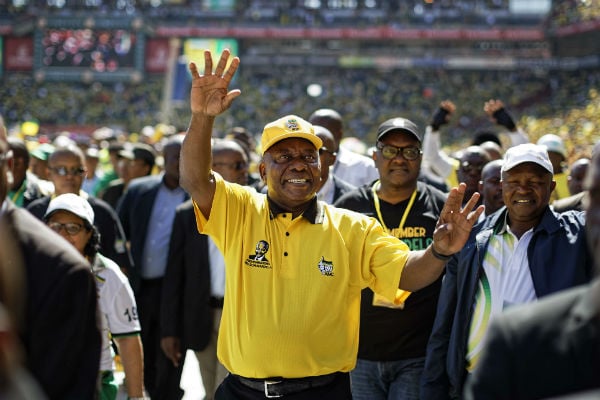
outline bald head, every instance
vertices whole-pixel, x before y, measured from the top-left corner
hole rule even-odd
[[[567,180],[567,184],[571,195],[579,193],[583,190],[583,182],[588,170],[591,161],[587,158],[581,158],[572,163]]]
[[[343,124],[341,116],[338,112],[332,109],[318,109],[311,114],[308,121],[312,124],[321,126],[327,128],[333,135],[336,144],[335,151],[339,151],[338,150],[343,134]]]
[[[221,139],[215,138],[212,144],[212,169],[217,172],[227,181],[244,185],[248,185],[248,159],[245,151],[240,143],[233,139]]]

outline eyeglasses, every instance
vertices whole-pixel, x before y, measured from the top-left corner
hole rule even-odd
[[[63,229],[66,231],[69,236],[73,236],[79,233],[84,227],[84,225],[76,223],[68,223],[64,224],[56,222],[51,222],[47,224],[50,228],[58,233]]]
[[[324,153],[328,153],[332,155],[332,156],[336,156],[338,154],[335,151],[331,150],[330,150],[326,147],[322,147],[318,149],[319,155],[322,155]]]
[[[63,177],[68,175],[75,176],[80,176],[84,174],[85,173],[85,169],[83,167],[75,168],[68,169],[68,168],[61,166],[62,167],[58,167],[50,168],[50,170],[58,175]]]
[[[230,163],[222,162],[214,162],[212,167],[217,167],[221,166],[224,167],[238,171],[242,170],[247,169],[248,166],[246,162],[234,162]]]
[[[381,143],[377,143],[377,148],[381,153],[385,159],[391,160],[398,156],[398,154],[401,154],[403,158],[409,161],[412,161],[417,159],[421,156],[422,152],[418,147],[411,146],[405,147],[398,147]]]

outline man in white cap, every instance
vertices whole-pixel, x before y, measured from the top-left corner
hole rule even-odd
[[[588,194],[586,204],[586,231],[588,247],[595,261],[595,278],[589,283],[547,297],[540,301],[512,309],[494,321],[490,326],[481,360],[475,373],[469,376],[463,397],[468,400],[481,399],[559,399],[600,399],[600,331],[599,327],[600,303],[600,142],[594,146],[589,172],[584,181],[584,187]]]
[[[357,354],[361,289],[368,287],[388,299],[394,299],[398,288],[415,291],[435,281],[444,270],[445,262],[463,246],[483,207],[472,212],[479,196],[475,195],[465,207],[461,208],[465,185],[452,189],[442,211],[430,246],[420,251],[408,251],[408,247],[397,238],[390,236],[375,219],[356,213],[336,208],[317,200],[316,191],[321,175],[318,149],[323,146],[310,123],[294,115],[286,116],[266,125],[261,138],[262,158],[259,171],[268,188],[267,195],[227,182],[211,169],[211,135],[215,117],[224,112],[241,92],[237,90],[228,91],[228,86],[239,64],[239,59],[235,56],[227,68],[230,51],[225,49],[213,73],[213,58],[209,51],[204,52],[205,70],[202,77],[195,63],[189,63],[192,80],[190,125],[181,150],[181,184],[192,195],[198,229],[211,237],[224,256],[226,268],[225,297],[217,350],[219,359],[230,372],[217,391],[215,399],[248,399],[288,396],[295,399],[351,399],[349,371],[355,367]],[[257,243],[264,256],[255,258]]]
[[[584,214],[579,212],[554,213],[549,206],[550,194],[554,188],[553,169],[545,147],[528,143],[507,149],[501,171],[502,190],[505,208],[489,217],[473,231],[463,250],[454,256],[447,265],[432,333],[428,345],[425,369],[421,387],[421,398],[447,399],[460,397],[465,379],[477,366],[488,325],[497,316],[512,305],[532,302],[542,297],[589,281],[592,274],[592,260],[586,249]]]

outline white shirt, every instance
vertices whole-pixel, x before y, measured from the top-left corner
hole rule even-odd
[[[491,238],[483,262],[483,270],[480,277],[472,317],[466,359],[470,372],[475,367],[479,358],[489,325],[495,316],[501,313],[510,306],[536,301],[537,297],[528,263],[527,250],[533,234],[533,228],[527,231],[519,238],[510,231],[510,227],[506,226]]]
[[[139,334],[141,329],[138,317],[135,298],[127,278],[113,261],[99,254],[95,258],[92,270],[95,278],[98,294],[98,304],[101,315],[102,335],[102,343],[100,365],[100,371],[109,371],[114,370],[114,366],[111,340],[111,336]]]
[[[333,173],[339,178],[358,187],[371,182],[379,178],[379,174],[372,159],[344,148],[341,145],[337,154],[336,162],[333,167]]]
[[[225,287],[225,262],[222,254],[215,244],[212,238],[208,237],[209,261],[210,266],[211,288],[211,295],[215,297],[224,297]]]
[[[318,199],[332,205],[335,191],[335,186],[331,174],[333,173],[330,169],[330,175],[325,183],[317,193]]]

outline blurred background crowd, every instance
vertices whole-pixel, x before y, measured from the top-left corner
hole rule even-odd
[[[38,63],[38,38],[47,21],[74,27],[86,16],[106,16],[102,26],[122,26],[123,14],[135,19],[130,23],[137,35],[131,46],[145,34],[146,42],[198,35],[197,28],[234,29],[245,26],[280,30],[288,36],[279,39],[268,33],[227,32],[235,38],[242,64],[233,86],[242,89],[243,95],[225,119],[218,121],[216,136],[223,136],[235,126],[242,126],[256,137],[265,123],[289,112],[304,116],[322,107],[337,109],[344,117],[347,136],[363,141],[358,150],[372,146],[378,122],[399,115],[409,117],[423,129],[440,102],[449,98],[457,105],[456,116],[444,133],[441,144],[451,150],[464,146],[478,129],[496,129],[481,109],[485,100],[501,98],[532,140],[551,132],[565,139],[570,160],[578,158],[592,140],[599,125],[597,89],[600,70],[596,47],[600,6],[590,0],[544,1],[534,4],[513,0],[478,0],[344,1],[292,0],[272,2],[258,0],[196,1],[14,1],[0,1],[0,28],[7,48],[12,40],[31,40],[33,64],[24,68],[5,68],[1,78],[0,111],[10,131],[33,141],[46,141],[65,133],[86,143],[98,128],[109,127],[132,142],[142,134],[159,136],[165,132],[184,131],[190,115],[186,97],[189,81],[179,86],[179,98],[173,101],[165,82],[172,79],[166,67],[158,72],[142,68],[124,76],[72,74],[60,70],[51,78]],[[330,33],[338,27],[351,27],[358,31],[380,27],[420,38],[394,41],[347,38],[348,32]],[[186,51],[181,50],[173,57],[161,53],[165,63],[180,62]],[[301,33],[289,33],[288,27],[302,27]],[[80,23],[85,26],[100,25],[100,20]],[[311,26],[325,30],[310,33]],[[452,64],[458,62],[466,63],[464,68]],[[489,30],[496,33],[486,40]]]

